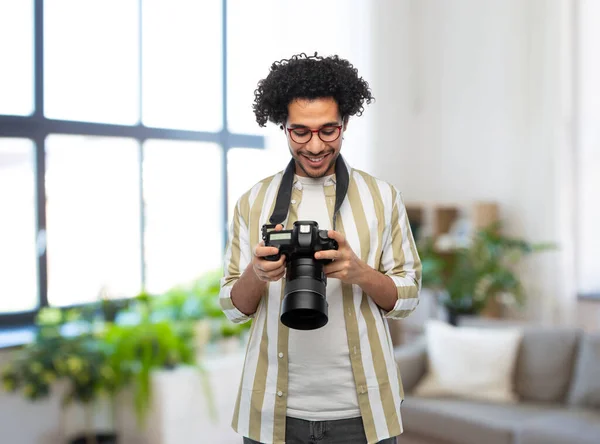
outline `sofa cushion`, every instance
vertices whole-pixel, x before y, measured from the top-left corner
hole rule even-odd
[[[600,409],[600,334],[585,334],[582,339],[579,352],[576,363],[574,375],[568,399],[568,404],[574,406],[597,408]],[[599,436],[598,442],[600,442]]]
[[[519,328],[504,328],[496,329],[472,327],[457,327],[435,320],[429,320],[426,325],[426,333],[428,360],[428,370],[426,375],[417,385],[414,391],[415,395],[431,397],[450,395],[470,399],[503,402],[513,402],[517,400],[513,385],[513,374],[522,334]]]
[[[566,409],[563,413],[549,414],[527,422],[517,433],[516,444],[598,444],[600,441],[600,413],[591,410],[583,411],[569,411]]]
[[[521,400],[536,402],[564,402],[568,391],[571,379],[573,366],[577,352],[577,345],[580,335],[580,330],[576,329],[535,327],[524,328],[524,333],[519,352],[515,372],[515,389]]]
[[[412,433],[433,439],[455,444],[513,444],[516,430],[526,421],[549,413],[553,413],[565,409],[559,405],[549,404],[502,404],[454,399],[433,399],[414,396],[407,396],[402,406],[402,417],[404,429],[407,434]]]

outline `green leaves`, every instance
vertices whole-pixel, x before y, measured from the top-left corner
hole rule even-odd
[[[72,337],[62,336],[39,337],[37,341],[19,351],[10,365],[2,371],[2,378],[4,389],[10,392],[15,392],[21,390],[27,399],[34,400],[42,399],[50,394],[52,384],[58,380],[68,381],[68,391],[62,401],[64,405],[74,401],[85,403],[89,402],[102,393],[111,394],[120,388],[115,383],[115,375],[106,370],[107,355],[101,344],[90,335],[84,334]]]
[[[151,372],[158,369],[170,369],[180,365],[195,365],[195,354],[191,341],[179,335],[170,323],[146,321],[140,324],[126,326],[112,325],[107,328],[104,339],[110,350],[109,359],[109,366],[116,374],[119,383],[131,382],[133,384],[136,413],[141,424],[144,424],[148,409],[151,404]]]
[[[224,315],[218,303],[221,271],[213,271],[186,285],[180,285],[160,295],[152,295],[143,291],[133,299],[124,301],[103,299],[94,304],[72,309],[45,308],[40,311],[36,319],[37,332],[34,342],[18,350],[9,366],[1,371],[2,389],[12,393],[21,392],[27,399],[36,400],[49,396],[54,383],[59,380],[67,383],[67,391],[62,401],[63,406],[76,402],[88,404],[105,395],[114,398],[124,387],[132,387],[139,424],[144,425],[152,400],[152,373],[157,370],[169,370],[181,365],[192,366],[198,369],[203,380],[209,407],[214,412],[210,390],[205,374],[197,362],[195,346],[195,327],[198,320],[205,319],[210,321],[212,333],[216,337],[240,336],[251,324],[233,325]]]
[[[495,223],[474,234],[469,247],[441,252],[436,250],[434,240],[426,239],[419,244],[419,253],[423,266],[423,285],[445,291],[440,300],[445,306],[458,313],[478,313],[494,298],[500,295],[509,296],[517,305],[522,306],[525,302],[525,297],[516,267],[525,256],[555,248],[553,243],[534,244],[518,238],[509,237],[501,234],[500,223]]]
[[[220,281],[222,274],[220,270],[207,272],[198,279],[190,283],[179,285],[169,290],[163,294],[151,296],[145,293],[138,297],[138,301],[148,305],[149,310],[154,319],[168,319],[176,321],[185,321],[196,320],[205,318],[226,319],[218,303],[218,299],[220,290]]]

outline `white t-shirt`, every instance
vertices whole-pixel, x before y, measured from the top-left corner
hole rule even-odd
[[[341,281],[332,278],[327,280],[326,295],[328,306],[328,323],[320,329],[304,331],[289,329],[289,371],[287,416],[307,420],[331,420],[351,418],[360,416],[356,387],[351,366],[343,310]],[[332,229],[324,193],[324,188],[332,176],[315,179],[297,176],[302,188],[302,200],[298,208],[298,220],[315,220],[319,225],[319,229]]]

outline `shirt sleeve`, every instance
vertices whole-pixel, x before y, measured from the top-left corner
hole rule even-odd
[[[421,284],[421,263],[410,226],[406,210],[401,194],[394,187],[392,190],[393,204],[390,222],[385,231],[380,264],[380,271],[390,277],[396,285],[398,299],[393,309],[384,315],[391,319],[400,319],[406,317],[418,307]]]
[[[253,315],[248,316],[236,308],[231,298],[231,290],[251,260],[251,248],[249,244],[249,234],[247,224],[240,210],[240,204],[239,200],[235,207],[233,218],[229,230],[227,246],[224,259],[223,272],[219,297],[219,303],[221,308],[228,319],[235,323],[242,323],[251,319]]]

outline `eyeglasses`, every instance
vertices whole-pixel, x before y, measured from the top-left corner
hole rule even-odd
[[[318,133],[318,137],[324,142],[328,143],[337,140],[340,136],[343,125],[327,125],[317,130],[313,130],[305,127],[295,128],[286,128],[288,133],[293,141],[300,144],[306,144],[312,139],[313,133]]]

